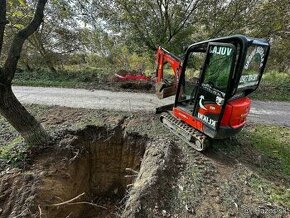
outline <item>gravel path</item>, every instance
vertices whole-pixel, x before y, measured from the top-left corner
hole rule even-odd
[[[92,91],[81,89],[55,88],[32,87],[14,86],[13,91],[21,102],[27,104],[55,105],[76,108],[101,109],[107,109],[121,111],[155,111],[155,108],[163,105],[172,103],[174,98],[172,97],[168,99],[160,100],[153,94],[124,92],[116,92],[101,90],[96,90]],[[286,126],[290,126],[290,102],[257,101],[253,101],[249,117],[249,121],[259,123],[273,123]]]

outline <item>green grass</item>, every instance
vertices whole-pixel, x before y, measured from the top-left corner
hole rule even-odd
[[[258,194],[267,198],[270,202],[281,203],[290,206],[290,191],[289,187],[290,183],[290,128],[287,127],[268,125],[257,124],[253,126],[248,126],[240,133],[234,137],[227,140],[213,141],[212,146],[215,151],[224,153],[227,156],[232,158],[248,166],[253,172],[249,184],[256,192]]]
[[[285,175],[290,176],[290,128],[270,125],[258,125],[248,129],[244,134],[259,151],[263,154],[270,157],[274,157],[277,161]]]
[[[14,85],[34,86],[55,87],[81,88],[92,88],[98,84],[102,84],[106,83],[110,74],[108,70],[104,69],[96,68],[85,68],[79,71],[77,67],[74,69],[72,68],[56,72],[56,73],[51,72],[45,69],[41,69],[34,71],[24,71],[20,70],[16,73],[13,81]]]
[[[10,142],[4,145],[0,146],[0,169],[7,164],[14,166],[16,166],[21,162],[25,161],[27,156],[26,152],[29,147],[24,143],[24,139],[20,136],[18,136],[15,138]]]
[[[254,126],[247,126],[243,131],[232,138],[227,140],[213,141],[213,149],[220,150],[227,154],[236,158],[243,162],[246,162],[253,166],[258,166],[257,170],[261,173],[266,176],[274,175],[273,173],[281,174],[282,177],[286,177],[290,179],[290,128],[286,127],[270,125],[255,124]]]
[[[268,181],[262,178],[255,175],[253,175],[250,180],[249,183],[250,186],[255,190],[258,195],[263,196],[267,196],[268,201],[283,204],[290,206],[290,189],[285,189],[284,187],[280,187],[274,186]]]
[[[10,155],[12,151],[12,150],[15,146],[16,145],[22,142],[23,142],[23,138],[20,136],[19,136],[13,140],[9,143],[4,146],[1,146],[0,149],[0,159],[7,159]]]
[[[290,74],[275,72],[277,71],[272,71],[265,74],[264,75],[259,87],[252,95],[253,98],[259,100],[265,100],[286,101],[290,101]]]

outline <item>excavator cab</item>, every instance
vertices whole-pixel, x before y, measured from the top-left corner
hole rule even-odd
[[[165,106],[166,110],[158,107],[157,112],[166,112],[161,115],[161,121],[170,129],[190,144],[195,149],[201,151],[206,148],[208,138],[220,139],[229,137],[239,132],[245,124],[250,108],[250,100],[248,95],[257,89],[262,77],[269,52],[269,45],[268,41],[261,39],[255,39],[240,35],[218,38],[196,43],[188,47],[180,70],[178,74],[175,101],[171,108]],[[192,74],[192,68],[190,64],[201,54],[204,56],[199,73]]]

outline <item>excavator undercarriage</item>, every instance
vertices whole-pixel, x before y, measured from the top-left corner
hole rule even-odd
[[[160,116],[160,120],[164,125],[167,128],[185,142],[191,147],[198,151],[202,151],[206,149],[209,144],[209,139],[204,134],[193,128],[184,122],[176,118],[169,112],[163,112]]]

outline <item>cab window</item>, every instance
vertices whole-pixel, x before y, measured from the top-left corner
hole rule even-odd
[[[252,86],[257,86],[259,82],[260,77],[261,69],[263,66],[267,47],[263,46],[253,45],[248,48],[247,55],[244,66],[241,78],[240,79],[238,87],[240,89]]]
[[[227,87],[233,59],[234,52],[232,47],[213,45],[211,45],[209,49],[209,58],[208,63],[206,67],[204,80],[203,84],[209,86],[209,87],[214,89],[218,89],[219,91],[226,92]]]

